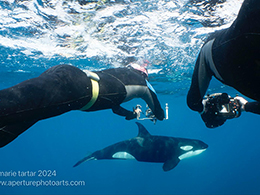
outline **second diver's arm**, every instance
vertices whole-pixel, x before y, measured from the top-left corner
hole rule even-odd
[[[237,95],[234,99],[238,100],[240,105],[241,111],[251,112],[252,113],[256,114],[260,114],[260,102],[255,101],[253,102],[248,102],[245,98],[238,96]]]
[[[260,102],[250,102],[246,103],[244,107],[246,109],[243,109],[247,112],[251,112],[255,114],[260,114]]]
[[[205,94],[207,90],[209,84],[212,77],[212,75],[208,70],[206,63],[201,52],[198,57],[196,63],[192,78],[192,82],[187,96],[187,104],[191,110],[197,111],[201,113],[203,112],[203,106],[202,101]]]

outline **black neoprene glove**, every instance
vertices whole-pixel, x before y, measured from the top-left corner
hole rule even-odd
[[[126,120],[130,120],[138,118],[137,117],[137,113],[133,112],[129,112],[125,118]]]

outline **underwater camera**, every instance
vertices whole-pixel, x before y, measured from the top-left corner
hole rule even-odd
[[[151,109],[147,106],[149,105],[146,105],[145,117],[141,117],[141,113],[143,113],[141,107],[142,109],[142,106],[138,104],[137,104],[134,110],[137,115],[137,120],[146,120],[148,119],[154,122],[154,124],[155,124],[157,120]],[[168,112],[169,106],[168,108],[168,103],[166,103],[165,108],[165,116],[164,120],[168,120]]]
[[[213,114],[217,116],[218,117],[226,119],[230,119],[239,117],[241,114],[240,106],[239,101],[231,97],[226,93],[214,93],[216,94],[207,95],[206,98],[205,110],[205,114]]]

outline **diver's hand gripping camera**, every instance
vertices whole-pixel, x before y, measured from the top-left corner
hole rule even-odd
[[[231,97],[228,94],[224,93],[217,93],[209,95],[208,95],[204,98],[203,102],[204,106],[204,110],[205,114],[213,114],[217,117],[225,119],[230,119],[239,117],[241,114],[241,107],[238,100]]]

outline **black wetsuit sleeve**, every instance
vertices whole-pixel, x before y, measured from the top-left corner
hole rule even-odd
[[[212,77],[212,73],[209,71],[205,63],[204,59],[202,59],[201,54],[202,53],[200,53],[197,59],[194,70],[192,78],[192,82],[187,96],[187,104],[189,108],[195,111],[201,112],[203,111],[203,107],[202,102],[204,96],[206,92],[210,81]]]
[[[114,106],[112,109],[113,113],[114,113],[120,116],[124,116],[126,119],[127,120],[135,119],[137,116],[137,114],[132,111],[132,112],[120,106]]]
[[[256,114],[260,114],[260,102],[249,102],[245,104],[245,111],[247,112],[251,112]]]
[[[154,105],[149,105],[151,103],[147,102],[148,105],[150,109],[151,108],[153,113],[158,120],[163,120],[165,117],[164,110],[162,109],[159,101],[156,94],[149,88],[149,91],[151,95],[152,99],[152,104]]]

